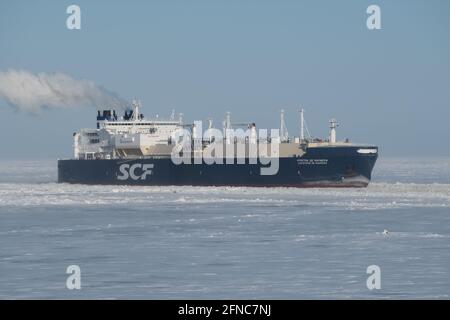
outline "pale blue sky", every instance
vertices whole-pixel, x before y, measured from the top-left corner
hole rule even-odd
[[[169,115],[172,108],[184,113],[186,121],[214,117],[217,127],[228,109],[234,122],[254,121],[261,127],[270,128],[279,126],[279,109],[286,109],[288,128],[291,134],[298,132],[297,111],[300,105],[304,106],[310,131],[315,135],[327,136],[329,118],[335,117],[341,122],[337,138],[349,137],[354,141],[378,144],[382,155],[449,156],[450,149],[450,0],[408,0],[250,1],[22,1],[0,0],[0,70],[21,69],[33,72],[63,72],[75,77],[89,79],[129,99],[136,97],[142,100],[144,114]],[[87,106],[59,111],[46,110],[35,116],[16,111],[0,98],[0,158],[54,158],[71,156],[72,133],[81,127],[94,127],[96,109]],[[66,7],[71,4],[80,5],[82,12],[82,29],[74,32],[66,28]],[[382,30],[369,31],[366,26],[366,9],[369,4],[378,4],[382,11]]]

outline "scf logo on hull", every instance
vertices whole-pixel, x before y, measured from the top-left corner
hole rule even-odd
[[[130,178],[133,180],[145,180],[148,175],[152,175],[152,170],[154,166],[153,164],[146,164],[136,163],[131,165],[127,164],[121,164],[119,168],[120,173],[117,177],[118,180],[127,180]]]

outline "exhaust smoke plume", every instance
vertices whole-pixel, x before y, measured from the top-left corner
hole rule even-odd
[[[75,79],[63,73],[43,73],[35,74],[21,70],[10,70],[6,72],[0,71],[0,98],[4,98],[7,101],[14,107],[22,111],[36,113],[40,111],[44,108],[60,108],[86,106],[91,106],[109,108],[125,108],[129,103],[114,93],[108,91],[89,80],[81,80]]]

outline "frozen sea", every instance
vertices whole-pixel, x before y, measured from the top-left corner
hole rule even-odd
[[[380,158],[376,165],[372,184],[366,189],[308,189],[274,188],[86,186],[56,183],[56,161],[0,161],[0,299],[28,298],[110,299],[115,298],[187,299],[260,298],[276,299],[413,298],[450,299],[450,159]],[[81,269],[81,290],[67,290],[66,285],[66,267],[77,264]],[[381,290],[368,290],[366,268],[377,264],[381,270]]]

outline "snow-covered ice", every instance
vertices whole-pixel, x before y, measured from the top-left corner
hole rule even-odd
[[[56,161],[0,161],[0,298],[289,298],[450,298],[450,159],[437,159],[380,159],[375,168],[373,182],[366,189],[305,189],[281,188],[96,186],[56,184]],[[66,290],[66,267],[72,264],[80,265],[82,275],[82,290]],[[366,286],[366,268],[373,263],[381,267],[382,290],[368,290]]]

